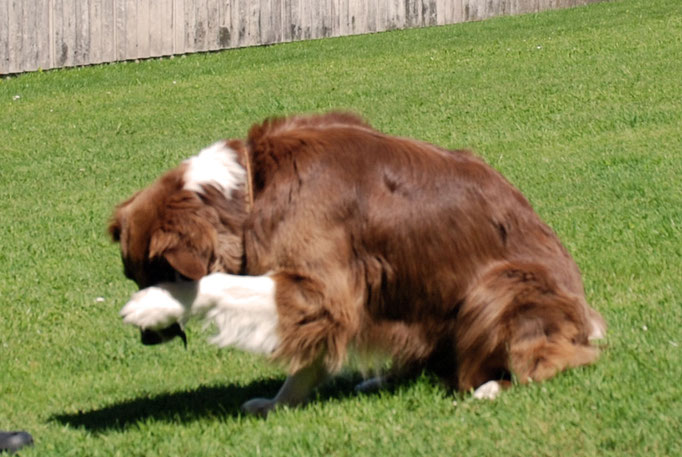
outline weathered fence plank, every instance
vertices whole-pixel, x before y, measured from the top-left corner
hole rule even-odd
[[[259,41],[260,37],[260,29],[259,25],[260,19],[260,5],[258,0],[241,0],[248,5],[247,6],[248,15],[244,19],[247,25],[247,32],[244,45],[249,46]]]
[[[114,0],[103,0],[101,8],[101,26],[100,30],[101,38],[101,45],[100,62],[110,62],[116,60],[116,55],[115,38],[114,40],[116,22],[115,9],[115,4]]]
[[[91,47],[90,38],[89,1],[79,1],[75,0],[75,45],[74,60],[76,65],[84,65],[89,63]]]
[[[31,51],[29,55],[29,60],[34,63],[40,68],[49,68],[50,64],[49,20],[49,0],[36,0],[36,11],[32,18],[28,16],[28,23],[30,28],[29,39],[33,41],[31,45]]]
[[[121,10],[123,21],[123,29],[125,45],[119,58],[123,60],[126,59],[135,59],[137,52],[137,4],[136,0],[120,0],[121,4],[125,6]]]
[[[497,15],[518,14],[592,3],[602,0],[30,0],[0,0],[0,74],[161,56],[319,38],[376,32],[401,28],[440,25],[483,19]]]
[[[165,20],[163,16],[163,8],[165,1],[163,0],[157,0],[149,4],[149,56],[154,57],[162,55],[162,48],[163,38],[167,30],[163,28],[165,24]]]
[[[10,67],[9,42],[9,3],[7,2],[0,1],[0,24],[6,24],[7,26],[0,27],[0,73],[2,73],[3,67],[7,72]]]
[[[88,60],[89,63],[101,63],[102,45],[102,26],[101,7],[104,0],[91,0],[82,3],[89,3],[89,7],[86,11],[88,18],[89,25],[88,48],[89,55]]]
[[[211,51],[219,49],[219,6],[220,0],[208,0],[206,7],[206,49]]]
[[[151,36],[150,29],[150,4],[155,2],[156,0],[152,1],[137,1],[137,15],[136,19],[137,23],[136,33],[137,45],[137,51],[135,57],[140,58],[150,57],[150,40]]]
[[[219,16],[218,25],[218,30],[217,39],[218,49],[223,49],[232,47],[231,42],[232,21],[231,16],[232,0],[225,0],[219,3],[218,16]]]
[[[55,38],[56,62],[56,67],[66,67],[75,65],[74,59],[75,53],[75,29],[76,31],[74,0],[55,0],[55,24],[56,34]]]
[[[23,45],[23,32],[22,28],[23,24],[23,13],[22,2],[15,0],[8,3],[8,18],[9,22],[7,27],[8,33],[8,71],[11,72],[21,71],[24,62],[22,61]]]

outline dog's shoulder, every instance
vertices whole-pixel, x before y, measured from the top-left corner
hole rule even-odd
[[[254,190],[257,194],[267,187],[291,182],[304,177],[327,158],[341,154],[344,144],[348,144],[359,135],[370,133],[378,133],[360,117],[350,113],[333,112],[328,114],[269,118],[261,123],[253,125],[250,129],[246,141],[253,181]]]

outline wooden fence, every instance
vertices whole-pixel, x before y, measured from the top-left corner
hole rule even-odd
[[[524,13],[591,3],[600,0],[0,0],[0,74],[136,59],[301,40],[377,32],[402,28],[441,25],[483,19],[498,15]]]

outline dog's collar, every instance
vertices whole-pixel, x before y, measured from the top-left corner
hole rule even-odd
[[[253,180],[251,161],[251,156],[247,147],[245,147],[244,152],[246,171],[246,199],[248,212],[250,213],[253,208],[254,203]]]
[[[241,142],[233,149],[237,150],[241,157],[246,174],[246,179],[244,184],[245,190],[244,201],[247,215],[252,213],[254,204],[253,176],[251,156],[248,146]],[[248,270],[247,268],[246,243],[246,231],[242,230],[242,260],[239,275],[246,275]]]
[[[247,146],[240,142],[240,144],[235,148],[241,156],[246,175],[245,186],[245,201],[247,212],[248,214],[252,211],[254,203],[253,179],[251,159],[251,155]]]

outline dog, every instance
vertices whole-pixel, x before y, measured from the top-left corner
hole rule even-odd
[[[389,375],[368,380],[359,388],[374,388],[390,377],[430,370],[454,390],[474,391],[477,397],[492,398],[515,379],[520,384],[548,379],[564,369],[593,363],[601,350],[592,340],[604,338],[606,327],[603,317],[587,304],[578,267],[555,234],[536,214],[526,198],[498,172],[467,150],[449,150],[420,141],[384,134],[353,114],[335,113],[269,119],[250,128],[247,138],[217,142],[173,169],[117,207],[108,229],[120,246],[125,274],[141,288],[121,310],[123,321],[143,329],[143,341],[158,343],[177,336],[190,316],[216,323],[215,344],[259,353],[285,365],[290,374],[274,398],[256,398],[243,404],[245,412],[264,415],[279,405],[299,406],[316,386],[343,367],[350,353],[387,356],[393,361]]]

